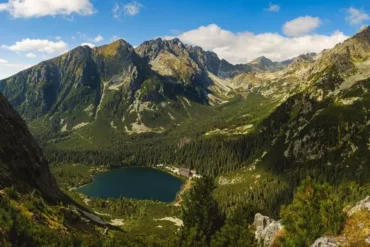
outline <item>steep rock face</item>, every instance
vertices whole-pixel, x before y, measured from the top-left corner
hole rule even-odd
[[[3,93],[26,120],[31,121],[48,113],[63,112],[77,109],[86,105],[93,104],[100,95],[100,80],[96,66],[92,58],[91,49],[88,47],[78,47],[70,52],[51,60],[43,62],[14,76],[0,82],[3,86]],[[80,98],[84,98],[80,105],[75,104]]]
[[[248,65],[233,65],[224,60],[220,60],[214,52],[206,51],[199,47],[194,47],[183,44],[179,39],[164,40],[160,39],[144,42],[143,44],[136,48],[136,52],[142,57],[155,66],[158,62],[158,57],[162,57],[162,61],[166,59],[171,60],[174,56],[185,60],[182,64],[183,68],[189,67],[193,69],[193,76],[208,71],[217,76],[224,78],[230,78],[240,73],[252,71],[252,67]]]
[[[39,190],[46,198],[55,201],[65,200],[66,197],[58,188],[54,178],[50,172],[48,164],[42,152],[29,132],[26,125],[20,116],[13,109],[4,97],[0,93],[0,187],[21,186],[21,187],[25,185]]]
[[[262,214],[257,213],[255,216],[254,221],[254,225],[256,229],[255,233],[255,237],[257,240],[260,246],[265,247],[269,247],[273,246],[277,233],[279,233],[283,228],[283,227],[280,222],[276,221],[273,220],[266,216],[260,215]]]
[[[140,85],[135,85],[140,76],[142,78],[145,73],[145,66],[144,62],[136,53],[134,49],[130,44],[123,40],[118,40],[110,44],[95,48],[92,51],[92,55],[97,65],[98,71],[102,81],[110,83],[113,85],[119,85],[123,83],[127,89],[137,89]]]
[[[356,68],[356,64],[366,61],[369,57],[370,47],[370,27],[364,27],[361,31],[351,38],[347,40],[342,43],[336,45],[333,49],[325,51],[320,54],[320,58],[315,64],[312,69],[312,72],[315,73],[322,71],[329,67],[334,67],[339,71],[337,72],[343,73],[357,69]]]

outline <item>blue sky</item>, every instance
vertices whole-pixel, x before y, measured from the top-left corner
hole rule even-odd
[[[100,45],[112,42],[115,38],[123,38],[136,47],[144,41],[160,37],[179,37],[183,42],[201,46],[206,49],[215,51],[219,56],[233,63],[245,63],[261,55],[280,61],[307,52],[318,52],[323,49],[331,47],[352,35],[363,26],[370,23],[370,4],[368,0],[335,1],[331,0],[281,0],[271,1],[257,0],[253,1],[243,0],[190,0],[186,1],[154,0],[126,1],[104,0],[0,0],[0,79],[11,75],[29,66],[49,58],[57,56],[64,52],[84,43],[91,45]]]

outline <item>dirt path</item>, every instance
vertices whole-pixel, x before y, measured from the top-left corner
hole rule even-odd
[[[182,197],[184,193],[190,189],[191,187],[191,180],[186,180],[185,184],[184,185],[181,190],[177,196],[175,203],[174,201],[174,206],[180,206],[181,202],[182,204],[183,199]]]

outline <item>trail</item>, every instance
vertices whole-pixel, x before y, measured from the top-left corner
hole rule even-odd
[[[86,138],[81,135],[82,134],[76,133],[77,135],[92,145],[97,148],[98,148],[96,145]]]

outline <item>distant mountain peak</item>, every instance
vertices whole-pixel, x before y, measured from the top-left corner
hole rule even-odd
[[[271,65],[273,64],[272,60],[269,59],[264,56],[261,56],[257,58],[248,64],[258,64],[266,66],[267,65]]]
[[[277,62],[274,62],[268,58],[265,57],[265,56],[261,56],[257,58],[249,63],[248,64],[252,66],[258,71],[269,71],[274,72],[285,68],[286,66],[285,64]]]

